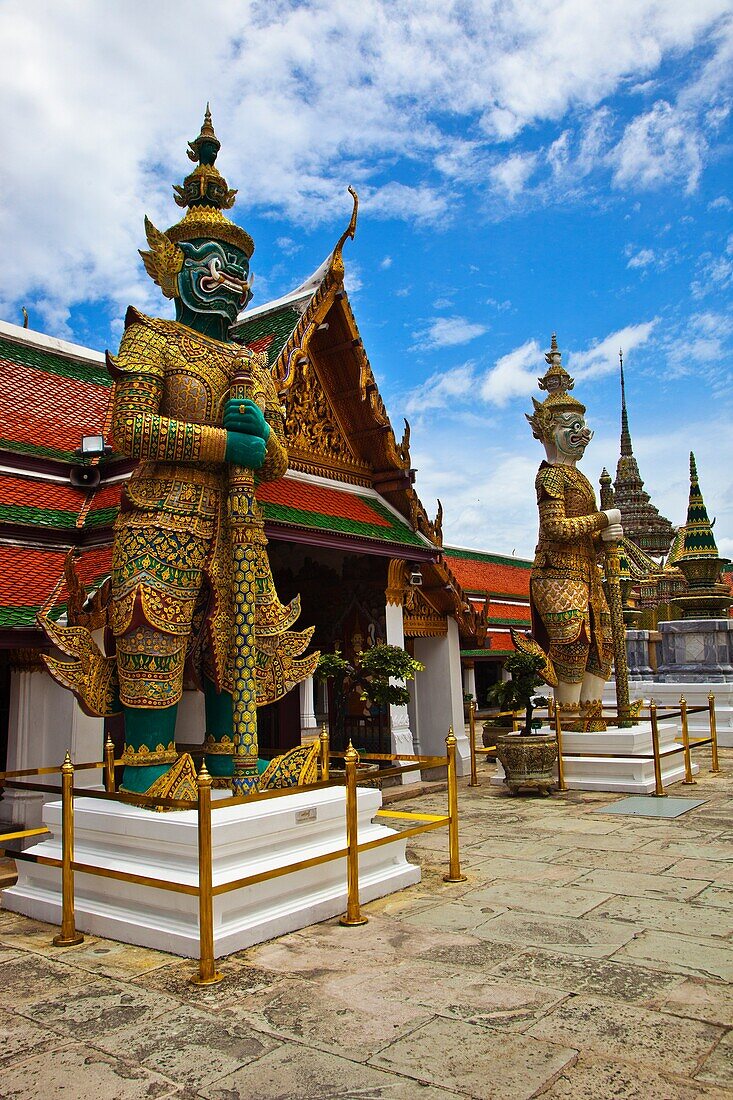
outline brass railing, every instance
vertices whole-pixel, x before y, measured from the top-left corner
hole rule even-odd
[[[717,725],[714,693],[709,693],[708,705],[690,707],[684,696],[680,697],[678,709],[672,706],[659,707],[653,699],[648,706],[648,717],[641,714],[632,719],[633,725],[648,721],[650,725],[651,753],[633,753],[633,760],[653,760],[655,783],[654,796],[666,797],[662,773],[662,760],[680,753],[684,754],[685,778],[682,782],[686,785],[695,785],[692,770],[691,752],[707,745],[711,745],[711,773],[720,773],[717,739]],[[564,750],[560,711],[550,700],[547,710],[550,721],[553,726],[558,746],[558,791],[566,791],[564,760],[573,758],[629,759],[629,753],[605,753],[588,751],[569,753]],[[661,751],[659,735],[659,721],[681,718],[681,745]],[[469,738],[471,753],[471,778],[468,786],[478,786],[476,767],[476,754],[496,752],[496,746],[478,748],[475,743],[475,703],[471,702],[469,713]],[[697,713],[708,713],[709,737],[690,739],[688,717]],[[604,708],[597,717],[621,722],[624,718],[617,708]],[[501,712],[493,717],[512,716],[514,732],[522,711]]]
[[[456,753],[457,742],[451,727],[446,742],[446,756],[409,756],[390,754],[359,755],[350,744],[345,754],[331,753],[325,728],[320,737],[320,780],[304,786],[285,788],[230,798],[211,800],[211,778],[204,764],[198,774],[198,884],[141,875],[82,862],[74,859],[74,798],[80,796],[158,809],[192,810],[191,802],[115,791],[115,768],[123,762],[115,759],[111,740],[105,743],[104,761],[74,765],[68,752],[62,766],[0,773],[0,787],[61,795],[62,814],[61,859],[22,851],[9,852],[15,859],[61,868],[62,919],[60,932],[52,942],[59,947],[83,943],[84,936],[75,927],[74,896],[74,876],[77,872],[198,897],[199,917],[199,967],[190,980],[199,985],[217,984],[224,976],[216,969],[213,912],[213,899],[219,895],[339,859],[347,860],[347,908],[341,922],[346,925],[361,925],[368,920],[360,911],[359,886],[359,856],[363,852],[447,825],[449,832],[449,868],[444,880],[448,883],[466,881],[460,869]],[[311,858],[213,885],[212,813],[220,809],[345,785],[346,847]],[[393,764],[379,771],[380,778],[399,775],[425,767],[446,767],[448,780],[448,814],[442,815],[378,810],[377,817],[417,823],[375,840],[360,843],[358,837],[357,770],[360,760]],[[102,769],[105,790],[74,787],[74,772],[92,769]],[[50,834],[46,827],[0,834],[0,842]],[[345,759],[345,783],[330,778],[330,759]],[[61,789],[50,784],[26,781],[32,777],[61,773]]]

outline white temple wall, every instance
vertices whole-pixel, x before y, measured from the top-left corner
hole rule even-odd
[[[447,635],[443,637],[415,639],[415,657],[425,665],[425,670],[417,675],[415,683],[415,700],[414,709],[419,732],[420,751],[427,755],[445,755],[445,739],[451,726],[457,739],[457,770],[459,775],[470,774],[470,749],[464,726],[462,682],[460,660],[460,644],[457,624],[449,617]]]
[[[407,705],[390,705],[391,752],[411,755],[415,752],[410,713]],[[404,649],[404,632],[403,609],[401,604],[387,602],[385,610],[387,644]],[[417,783],[420,779],[420,771],[402,774],[401,780],[403,784]],[[391,678],[391,682],[396,685],[404,686],[406,682]]]
[[[83,713],[72,693],[56,683],[44,669],[15,670],[11,670],[7,770],[11,771],[61,765],[68,749],[73,763],[102,761],[104,738],[104,723],[102,718],[93,718]],[[43,803],[54,797],[5,789],[0,807],[0,818],[15,824],[36,827],[40,825]],[[97,786],[102,784],[102,771],[87,770],[75,776],[75,786]],[[60,776],[42,776],[38,781],[60,786]]]

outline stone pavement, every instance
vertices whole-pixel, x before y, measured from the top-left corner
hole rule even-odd
[[[733,975],[733,750],[721,753],[724,775],[710,777],[705,755],[697,787],[672,787],[672,796],[703,798],[707,803],[675,820],[664,821],[591,812],[619,796],[573,793],[546,799],[512,798],[488,785],[489,765],[480,765],[481,787],[460,789],[461,847],[466,883],[444,885],[447,839],[444,829],[418,837],[413,852],[424,868],[420,885],[364,907],[371,921],[362,928],[342,928],[335,919],[224,959],[225,982],[203,990],[187,983],[192,964],[162,953],[92,938],[76,948],[53,949],[51,927],[0,911],[0,1098],[12,1100],[177,1098],[315,1100],[435,1100],[452,1097],[623,1100],[733,1099],[733,993],[727,984]],[[419,810],[443,812],[446,794],[430,793],[414,805]]]

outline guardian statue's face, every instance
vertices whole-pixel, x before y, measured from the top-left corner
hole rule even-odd
[[[570,411],[562,413],[557,413],[553,418],[552,440],[558,454],[576,461],[580,459],[593,436],[593,432],[587,426],[583,415],[577,412]]]
[[[223,315],[231,325],[251,299],[248,277],[249,273],[249,260],[243,251],[227,243],[209,240],[180,241],[178,245],[184,255],[184,265],[178,276],[178,288],[182,303],[195,313]]]

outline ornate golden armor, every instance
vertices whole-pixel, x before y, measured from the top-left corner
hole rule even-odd
[[[109,362],[116,383],[113,414],[113,437],[117,449],[141,461],[125,488],[115,531],[110,622],[116,640],[120,699],[128,707],[168,707],[181,699],[185,662],[196,681],[205,671],[219,690],[233,686],[230,653],[232,635],[231,552],[227,515],[226,432],[222,426],[222,414],[240,349],[206,337],[178,323],[144,316],[131,308],[118,356]],[[264,465],[257,473],[257,481],[279,478],[287,468],[282,409],[266,363],[254,362],[255,398],[271,428]],[[257,581],[260,594],[275,593],[264,547],[258,558]]]
[[[550,656],[559,680],[569,683],[580,683],[586,671],[608,679],[613,654],[608,606],[602,588],[598,557],[601,548],[596,536],[608,524],[605,515],[597,509],[594,491],[588,479],[574,466],[542,462],[535,481],[540,521],[540,530],[531,579],[531,596],[534,638]]]

